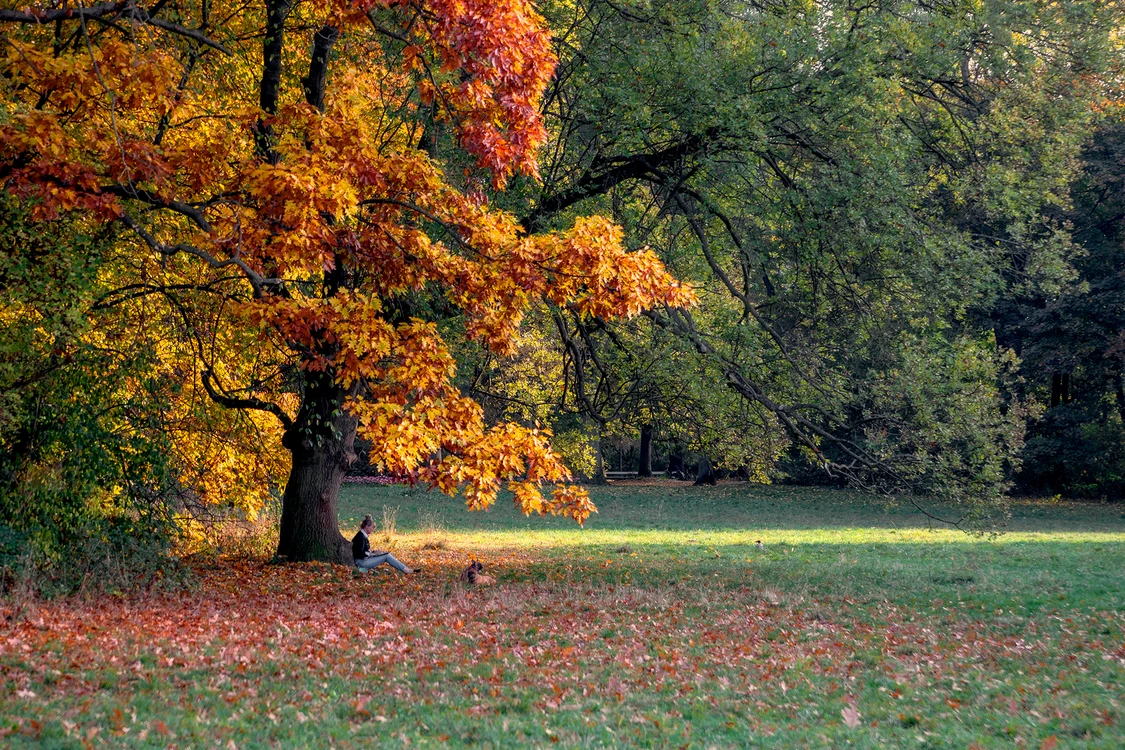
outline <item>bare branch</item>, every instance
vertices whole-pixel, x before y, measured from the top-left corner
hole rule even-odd
[[[199,228],[208,233],[212,232],[212,227],[201,210],[190,205],[177,201],[164,199],[148,191],[129,185],[116,184],[101,188],[103,191],[118,196],[138,200],[151,206],[170,209],[191,219]]]

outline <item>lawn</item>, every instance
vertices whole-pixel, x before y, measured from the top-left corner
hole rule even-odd
[[[1121,748],[1125,742],[1125,505],[1018,503],[1003,536],[977,537],[931,525],[918,512],[851,493],[738,484],[701,488],[621,484],[593,492],[600,511],[583,529],[559,518],[527,519],[503,504],[484,514],[468,514],[456,500],[402,487],[345,486],[340,524],[350,535],[363,513],[395,519],[394,535],[375,543],[426,569],[419,576],[365,575],[329,565],[276,566],[262,560],[192,561],[198,583],[185,593],[40,603],[0,626],[0,742],[17,747],[370,747],[374,746],[929,747]],[[500,581],[492,588],[467,590],[456,574],[475,555]]]

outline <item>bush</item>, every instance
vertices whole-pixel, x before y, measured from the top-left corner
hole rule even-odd
[[[9,526],[0,526],[0,587],[5,595],[16,597],[52,597],[66,595],[104,596],[141,591],[149,592],[181,589],[191,581],[190,572],[169,554],[172,536],[168,531],[146,520],[119,518],[87,519],[69,528],[61,535],[42,528],[29,532],[17,530]]]

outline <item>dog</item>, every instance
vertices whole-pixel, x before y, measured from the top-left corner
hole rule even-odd
[[[459,576],[460,580],[471,585],[490,585],[495,583],[495,578],[483,573],[483,565],[478,561],[474,560]]]

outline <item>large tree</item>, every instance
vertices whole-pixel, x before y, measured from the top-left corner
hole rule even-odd
[[[730,0],[579,1],[544,5],[559,30],[560,72],[545,102],[554,140],[539,189],[531,189],[521,214],[528,227],[547,227],[574,211],[611,210],[632,243],[652,245],[679,276],[696,280],[702,302],[692,312],[650,316],[676,338],[664,356],[679,372],[708,374],[714,392],[727,388],[744,402],[747,440],[758,440],[767,465],[783,443],[835,477],[896,494],[927,492],[968,502],[999,498],[1019,449],[1025,408],[1005,392],[1015,361],[994,339],[986,311],[1017,273],[1021,283],[1049,283],[1066,264],[1067,237],[1042,207],[1065,205],[1076,155],[1112,61],[1121,3],[994,0],[967,3],[889,0],[868,3]]]
[[[511,215],[490,207],[482,189],[502,187],[513,175],[536,175],[536,152],[546,137],[537,105],[556,63],[542,21],[523,0],[438,0],[311,3],[269,0],[261,7],[231,2],[163,2],[148,6],[130,0],[82,6],[54,2],[0,11],[6,36],[4,113],[0,119],[0,180],[42,221],[74,213],[90,226],[108,226],[126,259],[104,304],[126,307],[147,301],[146,327],[160,330],[187,386],[226,407],[262,414],[293,459],[284,490],[278,554],[291,559],[347,560],[350,553],[337,527],[337,494],[359,433],[372,443],[371,463],[410,480],[430,482],[450,494],[463,486],[470,508],[486,508],[506,480],[523,512],[562,513],[582,522],[594,508],[583,490],[560,485],[545,499],[538,487],[569,478],[543,430],[514,424],[486,425],[479,407],[451,384],[455,365],[433,319],[460,316],[465,333],[496,352],[509,351],[528,303],[539,297],[584,317],[632,317],[648,306],[688,304],[692,293],[672,280],[651,252],[625,252],[619,229],[604,219],[577,220],[565,231],[529,235]],[[454,141],[470,160],[437,162],[428,155],[439,138]]]

